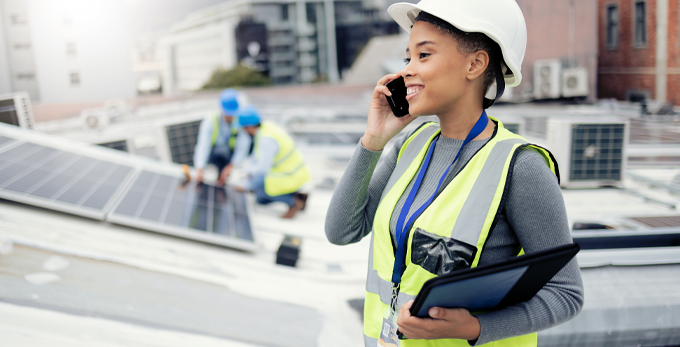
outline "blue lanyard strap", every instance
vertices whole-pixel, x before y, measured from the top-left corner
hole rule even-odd
[[[401,210],[397,221],[396,232],[396,236],[397,248],[396,252],[392,278],[392,283],[397,284],[401,282],[406,253],[406,244],[409,234],[408,230],[413,223],[430,204],[436,195],[449,172],[458,158],[462,150],[470,141],[478,136],[483,132],[487,125],[489,120],[484,110],[482,114],[467,136],[452,162],[439,180],[438,185],[431,197],[413,213],[406,224],[404,223],[418,191],[425,173],[429,165],[433,151],[439,137],[436,137],[429,146],[427,154],[421,166],[415,181]]]

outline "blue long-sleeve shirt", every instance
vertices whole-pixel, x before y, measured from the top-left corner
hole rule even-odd
[[[194,154],[194,167],[198,169],[204,169],[208,162],[211,153],[213,149],[212,142],[212,138],[214,122],[213,119],[214,115],[209,115],[202,120],[200,126]],[[230,124],[226,122],[223,116],[219,116],[219,130],[217,140],[214,147],[219,150],[219,151],[228,155],[231,151],[229,147],[229,140],[232,126],[237,126],[234,121]]]

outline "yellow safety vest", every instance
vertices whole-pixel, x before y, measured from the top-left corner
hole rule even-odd
[[[310,173],[305,163],[301,154],[295,147],[294,140],[283,130],[273,123],[263,122],[254,139],[254,154],[256,158],[260,156],[259,141],[262,137],[267,137],[275,140],[278,145],[278,150],[271,168],[269,172],[265,177],[265,192],[271,196],[277,196],[298,191],[310,178]]]
[[[220,120],[221,114],[217,112],[212,118],[212,122],[213,122],[212,126],[211,145],[214,147],[217,141],[219,135],[220,125]],[[236,127],[234,121],[230,126],[230,135],[228,143],[229,148],[233,152],[236,144],[236,140],[238,132],[238,128]]]
[[[552,171],[559,177],[557,163],[547,150],[529,143],[523,138],[505,129],[499,120],[489,117],[498,125],[493,137],[477,152],[457,175],[415,221],[409,231],[404,271],[397,301],[397,308],[416,297],[425,282],[441,274],[442,268],[436,268],[437,258],[447,256],[427,247],[428,240],[442,240],[458,246],[459,251],[455,251],[456,258],[448,262],[451,271],[477,266],[487,238],[503,207],[502,203],[516,155],[520,149],[529,146],[537,149],[545,158]],[[364,337],[366,346],[376,346],[380,335],[383,314],[389,306],[392,293],[391,280],[395,255],[389,227],[394,208],[421,166],[431,141],[441,132],[438,123],[426,123],[405,141],[399,153],[397,164],[382,195],[374,220],[370,250],[364,313]],[[435,340],[401,340],[401,346],[469,346],[468,341],[457,339]],[[497,341],[488,345],[499,346],[537,346],[537,333]]]

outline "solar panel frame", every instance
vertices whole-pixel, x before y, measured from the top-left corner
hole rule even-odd
[[[223,209],[218,209],[208,203],[216,200],[215,193],[221,188],[205,185],[207,206],[203,206],[201,197],[194,193],[192,187],[187,187],[182,196],[177,197],[177,190],[162,188],[177,185],[183,180],[181,176],[145,168],[136,173],[134,179],[112,207],[107,215],[106,220],[113,223],[139,228],[165,234],[252,252],[258,248],[255,240],[253,219],[250,212],[252,203],[244,194],[233,191],[225,193],[225,198],[232,202],[225,202]],[[240,213],[247,223],[249,238],[238,238],[239,228],[236,224],[244,219],[240,218],[214,218],[215,211],[226,211],[234,216]],[[216,231],[219,221],[225,221],[230,224],[228,229],[232,231],[228,236]],[[197,219],[195,223],[206,230],[185,226],[189,210]],[[170,178],[169,185],[158,185],[159,180]],[[242,204],[238,204],[232,200],[236,196],[240,196]],[[163,207],[149,209],[150,204],[159,207],[162,202]],[[224,231],[224,224],[219,228]],[[143,216],[148,212],[147,219]],[[189,181],[189,185],[196,184]],[[235,210],[241,208],[241,212]],[[131,206],[125,204],[135,204]]]

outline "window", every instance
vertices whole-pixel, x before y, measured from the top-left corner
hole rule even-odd
[[[618,43],[619,19],[618,9],[617,5],[609,5],[606,9],[606,44],[607,48],[612,49],[617,47]]]
[[[636,1],[634,4],[634,46],[646,46],[646,1]]]
[[[317,20],[316,15],[316,4],[314,3],[306,3],[306,18],[308,23],[312,24],[316,24]]]
[[[74,87],[76,87],[80,85],[80,77],[79,73],[75,72],[73,72],[69,74],[70,81],[70,85]]]
[[[66,43],[66,52],[67,56],[72,57],[76,56],[76,48],[75,43]]]
[[[284,22],[289,20],[289,8],[288,4],[281,4],[281,18],[280,16],[281,21],[285,21]]]

